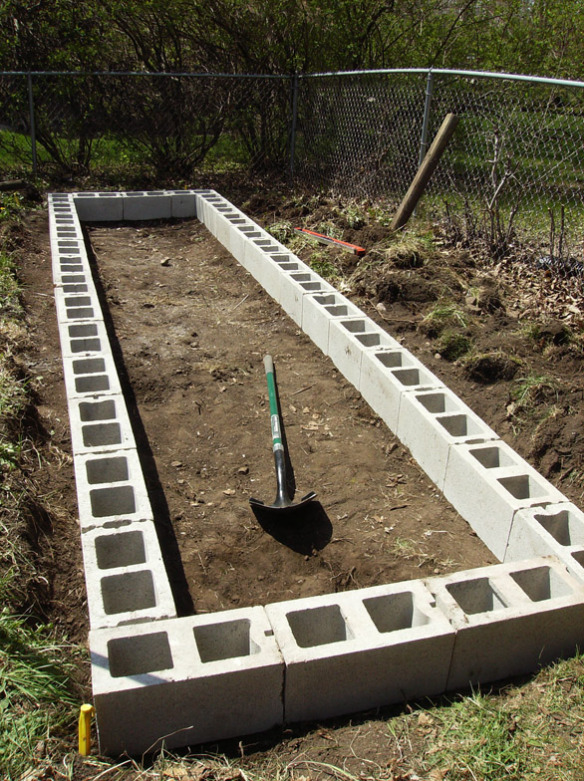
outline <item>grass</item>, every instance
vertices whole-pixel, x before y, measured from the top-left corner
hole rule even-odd
[[[35,618],[38,584],[43,578],[32,550],[30,519],[31,505],[35,503],[34,488],[27,477],[27,459],[35,451],[33,442],[28,438],[24,416],[29,400],[28,381],[17,368],[14,358],[27,337],[16,265],[16,252],[6,235],[18,224],[23,209],[19,196],[3,195],[0,199],[0,509],[0,710],[0,775],[8,781],[21,779],[29,768],[50,765],[61,748],[61,736],[74,734],[76,711],[71,675],[76,667],[71,647],[59,641],[52,627]]]
[[[7,779],[18,779],[29,768],[34,757],[38,757],[41,743],[43,754],[50,753],[52,744],[58,743],[60,734],[73,732],[75,727],[76,703],[71,684],[72,662],[63,662],[65,646],[57,641],[50,626],[36,625],[28,617],[11,615],[5,608],[0,614],[0,765]],[[9,572],[0,581],[0,593],[9,589],[14,575]]]

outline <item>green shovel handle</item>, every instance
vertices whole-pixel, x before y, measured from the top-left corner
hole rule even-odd
[[[271,354],[264,357],[264,364],[268,389],[270,415],[273,451],[283,450],[283,446],[279,413],[274,372],[274,366]]]

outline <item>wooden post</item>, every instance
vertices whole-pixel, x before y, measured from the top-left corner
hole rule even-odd
[[[393,219],[390,230],[398,230],[406,224],[414,210],[432,175],[448,142],[453,134],[459,120],[457,115],[448,113],[445,118],[436,136],[414,178]]]

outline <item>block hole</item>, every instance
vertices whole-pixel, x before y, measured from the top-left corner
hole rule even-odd
[[[584,551],[575,551],[571,553],[572,557],[576,562],[578,564],[582,567],[584,567]]]
[[[430,620],[428,616],[415,606],[413,593],[409,592],[387,595],[365,599],[363,603],[378,631],[383,633],[397,631],[427,624]]]
[[[114,639],[107,642],[110,675],[115,678],[130,676],[171,669],[173,666],[173,662],[167,632],[159,632],[148,635]]]
[[[89,307],[82,308],[67,308],[67,317],[72,320],[90,319],[94,317],[94,312],[93,308]]]
[[[96,447],[120,444],[122,440],[121,429],[120,424],[111,422],[113,423],[103,423],[95,425],[88,425],[82,426],[82,435],[84,446],[89,447]]]
[[[77,338],[89,336],[94,336],[98,334],[97,325],[93,323],[94,324],[73,325],[69,326],[68,329],[69,336],[73,338]]]
[[[403,353],[395,351],[397,352],[386,352],[376,353],[376,358],[387,368],[395,368],[403,366]]]
[[[82,393],[92,393],[109,390],[110,388],[110,384],[108,375],[104,374],[102,375],[92,375],[75,378],[75,387],[77,392]]]
[[[481,578],[447,585],[447,590],[466,614],[475,614],[499,610],[506,608],[507,604],[492,586],[488,578]]]
[[[381,342],[381,338],[379,334],[373,333],[366,333],[364,334],[357,334],[356,339],[366,347],[379,346]]]
[[[288,263],[281,263],[279,264],[281,269],[282,270],[287,272],[298,271],[300,267],[298,263],[290,262]]]
[[[352,634],[345,621],[338,605],[332,605],[287,613],[287,619],[297,644],[301,647],[312,647],[352,639]]]
[[[247,618],[227,622],[194,627],[194,636],[200,658],[203,663],[252,655],[260,652],[260,648],[250,637],[250,622]]]
[[[78,307],[89,306],[93,303],[90,296],[77,296],[75,297],[66,297],[64,300],[66,308],[74,307]]]
[[[311,274],[307,273],[299,273],[295,274],[291,274],[291,278],[300,283],[303,282],[308,282],[313,280],[313,278]]]
[[[104,610],[107,615],[111,615],[148,609],[156,606],[156,599],[152,574],[150,570],[143,570],[135,572],[127,572],[122,574],[107,576],[101,579],[101,588]]]
[[[89,492],[92,514],[95,517],[101,517],[133,514],[136,510],[133,486],[117,486],[117,487],[94,489]]]
[[[514,465],[515,462],[510,458],[507,452],[496,446],[470,450],[471,455],[484,467],[488,469]]]
[[[92,359],[78,360],[73,361],[73,368],[74,374],[84,375],[100,373],[105,371],[105,361],[100,358],[90,358]]]
[[[89,484],[111,483],[127,481],[129,477],[128,462],[126,457],[112,457],[108,458],[93,459],[86,462],[86,469],[87,479]]]
[[[109,569],[139,565],[146,562],[146,556],[143,533],[139,531],[132,531],[128,532],[120,532],[95,537],[96,560],[100,569]]]
[[[96,421],[101,420],[109,420],[116,417],[116,413],[115,402],[112,400],[105,400],[107,401],[93,402],[81,402],[79,405],[80,418],[82,422]]]
[[[451,436],[456,437],[476,436],[481,433],[481,428],[468,416],[464,414],[457,414],[436,418]]]
[[[539,514],[535,515],[535,519],[547,533],[551,535],[560,545],[565,546],[584,544],[584,527],[582,523],[574,518],[569,511],[564,510],[552,515],[547,515]]]
[[[326,294],[324,295],[313,296],[314,301],[319,304],[324,306],[333,305],[335,304],[337,299],[334,294]]]
[[[403,368],[405,369],[400,369],[393,372],[394,377],[404,386],[414,386],[420,384],[420,371],[416,368]]]
[[[65,293],[79,293],[88,292],[88,288],[87,284],[64,284],[63,289]]]
[[[284,263],[286,263],[292,260],[292,256],[288,254],[285,254],[282,253],[278,254],[273,254],[270,256],[273,261],[279,264]]]
[[[301,287],[306,290],[309,291],[316,291],[324,289],[322,283],[316,281],[314,282],[301,283]]]
[[[332,306],[325,306],[326,311],[332,316],[336,317],[343,316],[347,316],[349,313],[347,305],[334,305]]]
[[[544,489],[529,475],[519,475],[502,478],[498,481],[515,499],[522,500],[544,495],[545,493]]]
[[[544,566],[525,570],[519,572],[511,573],[511,577],[533,602],[539,602],[572,594],[572,590],[564,580],[550,567]]]
[[[345,329],[351,333],[364,333],[366,329],[366,322],[363,320],[349,320],[347,321],[342,321],[341,324]]]
[[[93,338],[91,339],[77,339],[71,340],[70,345],[71,351],[72,353],[91,352],[101,352],[101,341],[97,338]]]
[[[416,396],[417,401],[428,411],[433,414],[438,414],[447,412],[449,407],[452,408],[452,404],[447,406],[447,402],[452,401],[443,393],[433,393],[431,394],[427,394]]]

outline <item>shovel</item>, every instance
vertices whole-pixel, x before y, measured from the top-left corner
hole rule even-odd
[[[314,490],[302,497],[299,502],[294,503],[288,492],[285,448],[283,443],[275,380],[273,358],[268,354],[264,358],[264,364],[268,388],[272,441],[276,472],[277,486],[277,494],[273,504],[269,505],[258,499],[250,498],[250,504],[255,507],[278,510],[285,510],[297,508],[310,501],[317,496]]]

